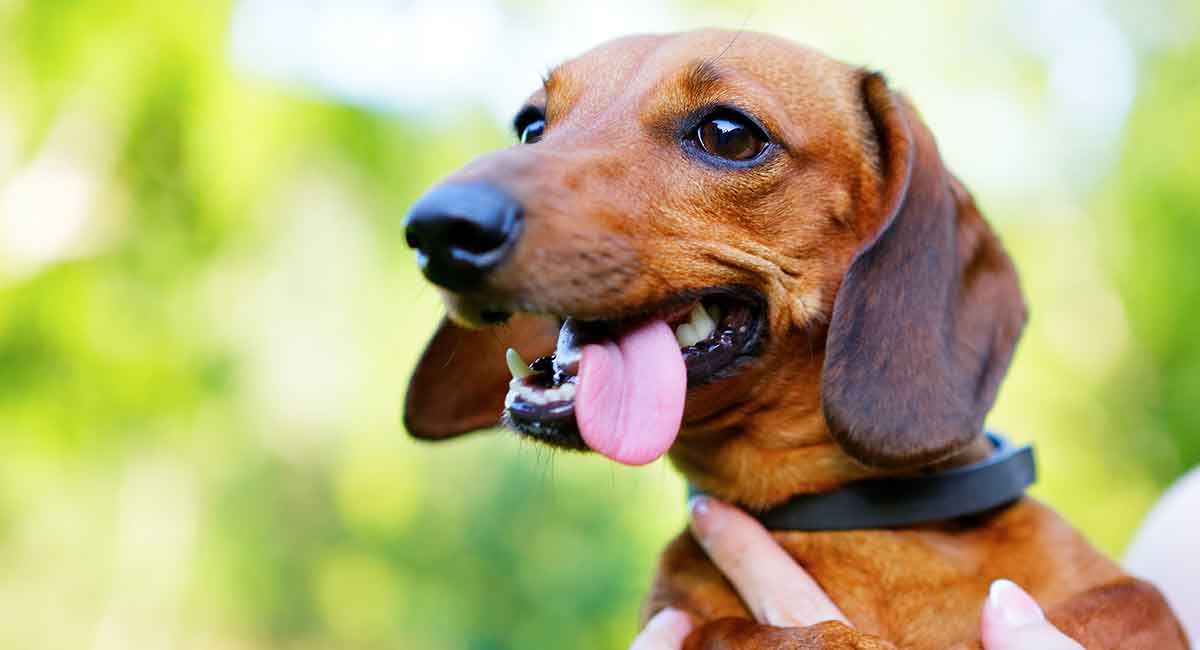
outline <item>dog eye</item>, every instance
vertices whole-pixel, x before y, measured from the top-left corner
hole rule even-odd
[[[539,119],[530,123],[523,128],[520,137],[521,143],[526,144],[531,144],[537,142],[542,138],[545,128],[545,119]]]
[[[545,117],[541,110],[535,107],[529,106],[520,111],[514,121],[514,128],[522,144],[533,144],[541,139],[545,130]]]
[[[742,116],[724,114],[706,119],[697,129],[695,137],[705,151],[714,156],[735,161],[746,161],[756,158],[767,146],[767,139],[758,127]]]

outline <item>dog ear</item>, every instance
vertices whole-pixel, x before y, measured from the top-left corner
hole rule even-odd
[[[540,351],[549,352],[554,347],[559,327],[555,319],[518,313],[503,328],[467,329],[444,318],[425,349],[410,379],[404,407],[404,425],[412,436],[425,439],[442,439],[481,429],[493,427],[499,424],[511,375],[505,361],[505,350],[510,347],[529,354]]]
[[[823,409],[832,434],[843,450],[868,465],[893,468],[918,466],[944,459],[979,435],[1026,320],[1026,310],[1013,264],[963,188],[944,167],[932,136],[906,101],[891,92],[880,74],[866,74],[861,85],[866,107],[877,133],[884,184],[880,215],[870,215],[867,238],[854,257],[837,294],[828,334],[822,380]]]

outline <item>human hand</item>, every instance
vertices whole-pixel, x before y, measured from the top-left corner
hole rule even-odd
[[[775,541],[759,522],[740,510],[710,498],[698,497],[690,503],[692,533],[714,563],[731,582],[758,622],[779,627],[804,627],[831,620],[850,623],[815,581]],[[1034,647],[1046,650],[1082,650],[1081,646],[1051,625],[1036,602],[1016,584],[1005,579],[992,584],[981,614],[981,637],[985,650],[1014,650]],[[629,650],[678,650],[694,626],[689,616],[678,610],[667,608],[654,615]]]

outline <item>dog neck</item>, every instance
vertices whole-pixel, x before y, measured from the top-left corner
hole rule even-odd
[[[782,345],[800,349],[810,347],[818,351],[802,361],[794,357],[780,359],[761,368],[757,376],[747,376],[719,389],[725,393],[700,394],[700,401],[724,401],[726,405],[720,411],[703,415],[701,420],[686,425],[670,452],[670,459],[691,483],[702,491],[758,512],[800,495],[832,492],[849,483],[876,478],[926,475],[977,462],[992,454],[992,446],[982,433],[951,456],[922,467],[893,469],[870,466],[849,455],[833,438],[823,409],[820,386],[824,359],[824,331],[806,332]],[[742,396],[730,401],[729,394]]]
[[[850,483],[870,479],[926,476],[977,463],[987,458],[994,450],[987,437],[981,434],[968,445],[950,457],[933,464],[917,468],[887,469],[867,466],[850,456],[835,443],[818,409],[815,416],[799,421],[808,425],[785,433],[752,427],[683,436],[671,451],[670,458],[691,484],[703,491],[755,511],[761,511],[798,496],[833,492]]]
[[[1036,475],[1032,448],[1028,445],[1018,447],[996,434],[988,433],[983,439],[991,451],[980,461],[939,471],[852,483],[832,492],[798,495],[777,506],[756,513],[756,517],[770,530],[787,531],[819,531],[905,527],[944,522],[987,512],[1020,499]],[[695,496],[703,491],[689,485],[689,496]]]

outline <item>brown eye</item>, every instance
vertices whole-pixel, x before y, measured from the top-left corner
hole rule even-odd
[[[765,137],[758,128],[742,118],[731,116],[723,116],[708,119],[697,128],[696,138],[705,151],[714,156],[735,161],[747,161],[755,158],[766,148],[767,142]]]
[[[536,119],[524,126],[520,134],[520,140],[522,144],[531,144],[540,140],[544,134],[545,126],[545,119]]]

